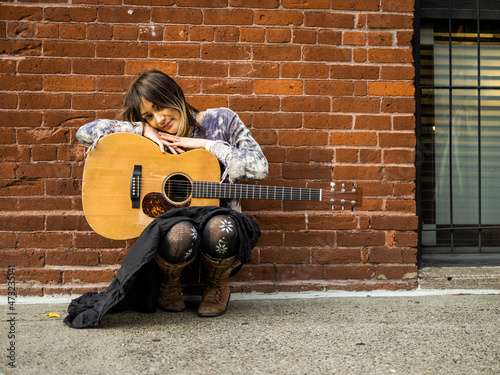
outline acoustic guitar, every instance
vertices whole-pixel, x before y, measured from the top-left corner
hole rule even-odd
[[[315,201],[327,200],[332,209],[356,208],[361,206],[361,191],[353,184],[331,182],[329,190],[293,187],[220,183],[221,174],[219,162],[213,154],[205,150],[198,149],[177,155],[160,152],[157,144],[142,136],[129,133],[115,133],[103,137],[94,148],[90,149],[86,161],[83,174],[82,199],[85,217],[93,230],[105,237],[112,239],[130,239],[138,237],[146,226],[159,215],[173,208],[188,206],[217,206],[221,198]]]

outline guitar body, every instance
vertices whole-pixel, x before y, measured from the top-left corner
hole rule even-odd
[[[148,139],[138,135],[129,133],[113,133],[101,139],[95,149],[91,149],[87,157],[83,174],[82,199],[84,213],[91,228],[104,237],[120,240],[138,237],[146,226],[158,215],[171,208],[186,206],[198,206],[219,205],[219,198],[195,198],[190,195],[174,202],[165,197],[165,182],[168,176],[179,175],[183,181],[201,181],[220,182],[220,169],[219,162],[213,154],[205,150],[194,150],[178,155],[160,153],[158,145]],[[131,196],[131,178],[137,166],[141,166],[140,187],[135,208],[133,206]]]

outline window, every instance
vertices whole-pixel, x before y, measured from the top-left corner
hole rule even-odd
[[[500,262],[500,22],[500,2],[491,0],[422,0],[417,6],[417,24],[418,42],[416,46],[418,76],[417,83],[417,136],[419,140],[417,164],[418,172],[418,196],[421,254],[424,263],[446,262],[485,263]]]

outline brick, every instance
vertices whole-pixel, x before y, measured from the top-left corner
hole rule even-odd
[[[252,82],[248,80],[236,79],[202,79],[202,89],[203,93],[210,94],[241,94],[248,95],[252,93]]]
[[[155,30],[154,26],[149,28],[148,27],[140,28],[140,39],[144,41],[146,37],[151,40],[155,39],[158,40],[162,40],[162,34],[165,41],[188,41],[190,37],[189,27],[185,26],[165,26],[162,33]],[[213,27],[212,29],[212,39],[213,41]],[[192,38],[192,40],[197,40],[196,38]],[[143,29],[142,35],[141,37],[141,32]]]
[[[371,231],[358,231],[350,232],[342,231],[337,233],[337,246],[343,247],[368,246],[381,246],[385,245],[385,235],[383,232]]]
[[[118,249],[120,250],[112,249],[108,249],[100,251],[100,264],[103,265],[120,265],[122,264],[124,259],[128,252],[128,250]]]
[[[97,18],[98,22],[109,23],[148,23],[150,20],[150,9],[146,8],[132,7],[134,8],[124,7],[101,7],[98,9]]]
[[[0,61],[0,73],[4,73],[11,74],[15,73],[16,67],[16,62],[17,61],[4,59]]]
[[[42,7],[20,6],[15,6],[2,4],[0,7],[0,12],[2,15],[2,20],[17,21],[31,21],[42,20]]]
[[[164,23],[185,24],[188,19],[190,25],[196,25],[202,23],[202,11],[198,9],[168,8],[158,8],[154,7],[156,8],[152,8],[151,15],[151,21],[157,23]]]
[[[391,14],[385,13],[377,14],[373,13],[371,14],[367,14],[367,27],[374,29],[385,29],[389,28],[400,29],[413,29],[413,15]]]
[[[341,31],[331,30],[319,30],[318,33],[318,44],[337,45],[341,45],[342,43],[342,33]]]
[[[144,58],[148,57],[148,46],[144,44],[138,43],[112,42],[113,43],[103,42],[97,42],[96,45],[96,51],[95,53],[96,57],[123,58]],[[152,55],[151,57],[157,57]],[[158,45],[153,45],[156,47]]]
[[[296,29],[292,31],[292,39],[293,43],[298,44],[315,44],[317,39],[317,33],[315,30],[301,29]]]
[[[328,132],[312,131],[298,131],[279,131],[279,144],[286,146],[302,146],[306,145],[311,146],[315,146],[326,145],[328,138]]]
[[[65,22],[94,22],[97,18],[97,9],[94,7],[46,7],[44,10],[44,18],[46,21]]]
[[[49,38],[53,39],[59,37],[59,25],[57,24],[52,24],[36,23],[34,26],[34,36],[37,38]]]
[[[280,113],[274,113],[270,114],[264,113],[255,113],[252,125],[254,128],[271,129],[283,129],[300,128],[302,125],[302,117],[300,114]]]
[[[138,26],[124,25],[116,24],[118,25],[113,25],[113,38],[111,39],[118,40],[130,40],[130,41],[134,40],[134,41],[138,39],[139,35],[139,28]]]
[[[392,120],[390,116],[386,115],[356,115],[354,129],[362,129],[369,130],[367,129],[378,130],[390,130],[392,126]]]
[[[310,148],[296,147],[294,148],[287,148],[286,151],[286,162],[293,163],[308,163],[310,160]]]
[[[260,263],[291,264],[309,263],[310,259],[310,251],[306,249],[293,249],[271,248],[267,248],[260,251]]]
[[[415,191],[415,185],[414,181],[409,183],[395,183],[394,186],[394,195],[397,196],[405,196],[409,195],[413,197],[414,197]]]
[[[401,200],[391,199],[392,200],[387,200],[386,205],[386,209],[387,211],[391,211],[407,213],[415,213],[416,211],[416,204],[414,200],[402,199]]]
[[[382,215],[378,216],[373,216],[371,219],[371,228],[375,230],[401,230],[405,231],[412,230],[416,230],[418,226],[418,217],[414,215],[409,216],[407,215]]]
[[[167,29],[160,26],[139,26],[138,31],[139,36],[139,40],[144,41],[162,41],[165,37],[166,41],[168,37]],[[184,35],[182,32],[177,34],[183,40],[187,40],[188,33],[186,27]]]
[[[319,265],[276,265],[276,278],[278,281],[287,280],[300,280],[323,279],[325,278],[324,271],[324,267]]]
[[[87,26],[87,39],[92,40],[111,40],[113,35],[113,28],[111,25],[95,24],[90,24],[88,25]]]
[[[350,48],[328,47],[313,47],[305,46],[304,49],[304,60],[307,61],[351,61],[352,57],[352,52]]]
[[[351,96],[353,93],[353,83],[351,82],[329,80],[327,81],[317,80],[306,82],[305,87],[305,95],[315,95],[338,96]]]
[[[326,267],[326,279],[331,280],[353,280],[372,279],[376,274],[376,270],[374,266],[368,265],[342,265],[334,266],[330,265]]]
[[[95,57],[95,46],[93,42],[75,42],[45,41],[44,44],[44,55],[48,56],[71,57]]]
[[[302,81],[294,80],[255,80],[254,83],[254,90],[255,94],[260,95],[302,95],[304,90]]]
[[[102,237],[95,233],[76,233],[74,240],[75,248],[96,248],[100,249],[105,248],[123,248],[125,245],[125,241],[112,240]]]
[[[360,149],[359,157],[359,161],[364,164],[378,164],[382,162],[382,154],[380,150],[376,149]]]
[[[82,94],[80,95],[74,95],[73,100],[73,108],[78,109],[111,109],[115,108],[117,109],[122,107],[123,96],[114,94]]]
[[[338,230],[343,230],[356,229],[357,225],[357,220],[355,216],[351,215],[316,214],[308,215],[308,229]]]
[[[42,47],[42,43],[39,41],[10,40],[0,40],[0,54],[4,55],[19,56],[37,56],[41,55]]]
[[[332,101],[332,110],[335,112],[346,112],[369,113],[378,113],[380,110],[380,99],[364,98],[334,98]]]
[[[44,74],[67,74],[71,72],[71,59],[35,58],[26,58],[19,60],[18,65],[18,72],[21,73]]]
[[[311,157],[311,161],[316,162],[329,162],[333,161],[334,151],[330,149],[312,149],[310,159]]]
[[[62,39],[74,39],[81,40],[86,39],[86,27],[85,25],[75,24],[62,24],[60,27],[60,34]]]
[[[365,45],[367,37],[365,32],[353,31],[345,31],[343,34],[342,40],[342,44],[347,45]]]
[[[405,1],[397,0],[382,0],[382,6],[381,10],[384,11],[405,12],[413,12],[414,10],[414,0],[403,0]]]
[[[63,283],[87,283],[91,284],[100,283],[106,282],[107,283],[112,281],[116,275],[116,271],[112,269],[103,269],[95,268],[88,270],[68,270],[62,271],[62,275]]]
[[[394,246],[407,246],[416,247],[418,244],[418,234],[415,230],[414,232],[396,232],[394,236]],[[403,255],[403,259],[404,263],[409,263],[416,262],[417,252],[419,251],[416,249],[405,249]]]
[[[32,38],[34,35],[34,29],[33,24],[13,22],[9,22],[7,29],[7,34],[9,37],[16,38]]]
[[[243,62],[231,62],[229,65],[229,75],[232,77],[242,77],[265,78],[275,78],[279,77],[279,63],[273,63]]]
[[[189,31],[189,36],[191,41],[213,41],[214,39],[214,27],[200,26],[199,27],[195,26],[196,27],[192,27]],[[243,28],[241,32],[243,36]]]
[[[3,90],[16,91],[41,91],[42,87],[42,78],[38,76],[21,75],[11,75],[7,76],[0,76],[0,86]]]
[[[277,111],[279,107],[279,98],[273,96],[271,97],[267,97],[263,96],[259,97],[243,97],[233,96],[229,98],[229,106],[235,111],[253,111],[257,112],[266,111]]]
[[[308,9],[329,9],[330,5],[328,0],[283,0],[281,5],[285,8]]]
[[[65,250],[55,249],[53,250],[48,250],[46,256],[46,264],[48,265],[57,266],[55,265],[64,266],[70,265],[73,266],[95,266],[99,265],[99,251],[69,250]]]
[[[269,43],[289,43],[291,40],[291,30],[287,29],[284,29],[279,28],[275,29],[268,29],[266,32],[266,41]]]
[[[412,167],[399,167],[393,166],[395,167],[386,167],[385,170],[386,179],[389,180],[400,180],[411,181],[415,179],[416,173],[415,169],[412,165]]]
[[[57,160],[57,146],[53,145],[42,145],[38,146],[32,146],[31,148],[32,156],[32,160],[35,161],[52,161]]]
[[[96,82],[94,77],[68,76],[44,76],[44,89],[47,91],[94,91],[96,88]]]
[[[284,63],[281,65],[282,73],[282,77],[289,78],[329,78],[329,70],[327,66],[323,64],[315,64],[293,63]]]
[[[17,238],[16,234],[12,233],[7,233],[3,232],[5,233],[0,233],[0,243],[2,243],[3,250],[2,251],[2,256],[0,259],[0,263],[3,268],[5,265],[22,263],[22,261],[18,259],[15,263],[9,263],[9,254],[7,250],[9,248],[15,248],[17,243]],[[31,258],[31,252],[28,252],[26,255],[24,251],[19,253],[15,253],[13,256],[21,255],[19,256],[26,261],[33,261],[36,257]],[[2,210],[6,211],[5,206],[1,200],[0,206]]]
[[[334,79],[357,79],[355,80],[364,79],[370,79],[374,80],[379,78],[379,66],[361,65],[347,65],[341,64],[339,65],[332,65],[330,68],[330,77]]]
[[[396,44],[397,46],[406,47],[412,47],[413,43],[414,30],[410,30],[408,31],[397,31],[396,34]]]
[[[253,46],[253,60],[272,61],[300,61],[301,57],[301,51],[300,47],[296,46]]]
[[[390,113],[396,113],[401,114],[405,113],[412,114],[415,112],[415,98],[383,98],[381,107],[383,112]]]
[[[71,108],[71,96],[68,94],[19,94],[19,109],[43,109],[47,108],[56,109],[66,109]]]
[[[109,75],[123,75],[125,67],[125,62],[121,60],[117,60],[107,59],[97,58],[99,59],[77,59],[73,61],[73,72],[77,74],[84,74]]]
[[[368,58],[370,62],[375,63],[412,63],[413,61],[412,50],[408,48],[393,48],[395,49],[387,48],[373,48],[368,50]]]
[[[4,249],[2,249],[2,254],[0,258],[0,267],[7,267],[13,265],[16,267],[40,267],[44,266],[45,260],[45,255],[44,251],[40,250],[6,250],[4,244]],[[15,246],[15,240],[14,243]]]
[[[416,143],[415,133],[399,132],[395,132],[391,133],[379,133],[380,143],[380,147],[415,147]]]
[[[125,92],[132,82],[134,77],[113,76],[109,77],[105,76],[103,77],[97,77],[97,91],[102,92],[114,92],[121,93]]]
[[[304,113],[304,127],[312,129],[348,129],[352,128],[352,116],[348,115],[330,114],[312,114]]]
[[[354,28],[354,15],[345,13],[318,12],[311,12],[305,14],[305,18],[304,22],[305,26],[310,27],[316,27],[339,28]]]
[[[374,11],[379,11],[380,9],[379,0],[365,0],[361,1],[357,0],[332,0],[331,5],[331,9],[340,10],[350,10],[359,11],[363,10]]]
[[[415,90],[413,83],[407,82],[370,82],[368,85],[368,92],[370,96],[414,96]]]
[[[383,150],[383,157],[384,163],[389,164],[412,164],[415,160],[415,152],[412,148],[412,150]]]
[[[264,25],[287,26],[298,26],[303,24],[303,16],[302,12],[290,11],[266,11],[256,10],[254,16],[256,25]]]
[[[253,12],[249,10],[233,9],[228,10],[224,9],[210,10],[204,10],[204,25],[253,25],[254,21],[254,16]]]
[[[391,32],[384,32],[378,31],[376,32],[368,32],[368,45],[373,46],[391,46],[392,44],[392,36]]]
[[[334,178],[340,180],[352,180],[356,181],[363,180],[382,180],[382,168],[377,166],[352,166],[336,165],[334,168]]]
[[[409,80],[413,81],[415,77],[415,70],[413,66],[382,66],[381,69],[380,78],[386,80]]]
[[[336,248],[318,249],[313,249],[311,252],[311,257],[312,263],[319,264],[336,264],[357,263],[361,262],[360,250],[355,248],[340,248]]]
[[[337,132],[331,133],[329,144],[332,145],[338,145],[361,146],[376,146],[378,142],[378,138],[377,133],[373,132],[365,132],[357,131],[355,132]]]
[[[345,148],[340,148],[336,150],[335,157],[335,162],[340,163],[354,163],[358,162],[359,158],[359,153],[357,149]]]
[[[227,64],[223,63],[210,62],[198,61],[178,61],[178,74],[181,76],[191,76],[214,77],[226,77],[228,70]]]
[[[328,98],[324,97],[302,97],[286,97],[281,99],[282,110],[288,112],[330,112],[330,102]]]
[[[322,165],[304,164],[290,164],[288,163],[282,166],[282,174],[283,178],[288,179],[296,179],[303,180],[301,179],[314,180],[319,178],[322,179],[329,178],[331,175],[331,167]]]
[[[41,284],[56,283],[61,283],[61,271],[56,269],[34,268],[20,268],[16,270],[16,282],[43,283]]]
[[[42,124],[43,126],[51,128],[77,128],[81,126],[86,123],[93,121],[95,118],[94,112],[90,111],[78,111],[70,110],[68,111],[51,111],[44,114],[44,120]],[[61,136],[67,133],[61,132]],[[53,134],[58,134],[58,131]],[[69,138],[66,140],[69,141]]]
[[[211,44],[207,45],[202,45],[201,50],[201,55],[202,59],[209,60],[251,60],[251,50],[249,46],[241,45],[231,45],[231,46],[220,44]]]

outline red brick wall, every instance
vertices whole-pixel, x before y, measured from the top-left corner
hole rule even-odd
[[[7,267],[13,264],[19,293],[37,295],[102,290],[116,273],[120,263],[133,241],[111,241],[91,232],[82,213],[80,193],[84,151],[74,138],[77,127],[96,118],[113,118],[119,113],[123,92],[134,77],[146,69],[158,68],[176,78],[197,108],[228,106],[240,115],[262,146],[270,164],[270,184],[327,188],[331,180],[356,181],[364,191],[364,207],[356,212],[330,212],[325,205],[311,202],[246,201],[245,211],[258,220],[263,232],[252,261],[232,280],[235,291],[289,291],[335,289],[416,288],[417,221],[415,202],[414,68],[412,54],[413,0],[108,0],[57,0],[42,2],[7,1],[0,5],[0,151],[0,282],[6,281]]]

